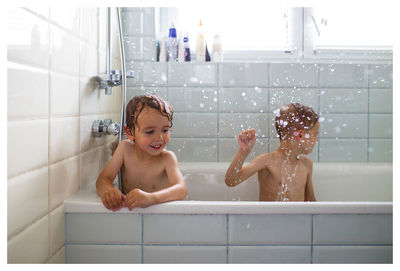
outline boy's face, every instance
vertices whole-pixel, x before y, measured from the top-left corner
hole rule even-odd
[[[168,143],[170,139],[170,128],[171,124],[167,117],[163,116],[160,112],[154,109],[146,107],[140,114],[137,120],[137,124],[135,125],[134,138],[136,147],[137,146],[144,152],[152,156],[159,155]]]
[[[314,146],[317,142],[318,140],[318,136],[320,124],[318,120],[317,123],[311,129],[307,130],[303,130],[302,137],[300,141],[306,155],[312,152]]]

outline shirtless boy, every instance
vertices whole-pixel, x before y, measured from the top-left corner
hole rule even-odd
[[[172,125],[173,112],[172,109],[164,100],[157,96],[149,94],[135,97],[127,104],[126,113],[126,125],[125,130],[128,140],[121,141],[118,145],[110,161],[103,170],[97,180],[96,185],[97,192],[106,208],[115,211],[125,206],[131,210],[136,207],[147,207],[151,205],[174,200],[183,200],[186,198],[187,190],[183,177],[178,167],[178,162],[176,157],[173,152],[165,150],[170,138],[170,129]],[[125,195],[121,193],[119,189],[115,188],[112,184],[121,167],[124,171],[122,182]]]
[[[258,156],[251,162],[247,166],[242,166],[245,160],[255,143],[256,139],[255,130],[251,129],[242,131],[238,136],[239,149],[235,157],[225,175],[225,181],[228,186],[235,186],[244,181],[257,172],[259,185],[259,201],[316,201],[313,189],[312,180],[312,175],[313,163],[311,159],[301,154],[310,154],[317,140],[320,124],[318,120],[318,116],[312,108],[298,103],[293,103],[281,107],[276,113],[275,125],[280,141],[280,145],[278,149],[270,153],[265,153]]]

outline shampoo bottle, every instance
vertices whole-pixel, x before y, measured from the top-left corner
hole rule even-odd
[[[167,61],[177,61],[178,55],[178,42],[177,38],[175,24],[173,20],[169,29],[169,35],[167,47]]]
[[[214,35],[213,46],[212,56],[211,58],[213,62],[222,62],[223,60],[222,46],[221,39],[219,34]]]
[[[159,57],[159,62],[166,62],[167,57],[166,52],[165,38],[164,38],[160,40],[160,48],[159,52],[160,50]]]
[[[184,62],[185,60],[185,51],[184,44],[181,33],[179,36],[178,53],[178,62]]]
[[[205,56],[206,52],[205,47],[205,36],[202,21],[200,20],[197,36],[196,56],[196,61],[199,62],[205,62]]]
[[[189,42],[189,38],[188,33],[185,33],[185,35],[183,39],[184,45],[184,52],[185,62],[190,62],[191,60],[190,47]]]

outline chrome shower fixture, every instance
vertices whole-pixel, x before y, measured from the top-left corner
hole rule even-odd
[[[117,70],[112,70],[111,69],[110,74],[102,74],[95,77],[95,79],[97,82],[100,89],[105,89],[105,94],[107,95],[111,95],[112,91],[112,87],[118,86],[122,84],[123,77],[122,72],[123,71]],[[132,71],[128,71],[130,72],[127,72],[126,78],[134,78],[134,72]]]
[[[95,120],[92,125],[92,132],[94,137],[100,137],[104,134],[105,135],[113,135],[115,136],[119,134],[120,130],[120,123],[118,122],[114,122],[113,123],[111,119],[105,119],[104,121],[100,120]]]

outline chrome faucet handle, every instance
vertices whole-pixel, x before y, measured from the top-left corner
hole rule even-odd
[[[114,122],[110,124],[107,128],[107,134],[111,134],[115,136],[119,134],[120,130],[120,123],[118,122]]]
[[[100,120],[95,120],[92,125],[92,132],[94,137],[100,137],[104,134],[105,135],[114,135],[114,136],[119,134],[120,128],[121,127],[119,122],[112,122],[112,120],[110,119],[105,119],[104,121]]]
[[[135,72],[133,71],[127,71],[126,73],[126,77],[129,78],[134,78],[135,76]]]

